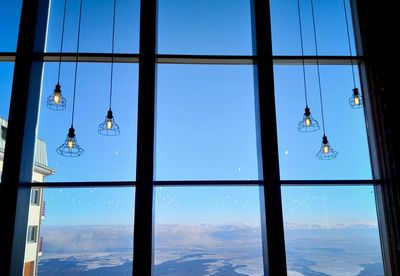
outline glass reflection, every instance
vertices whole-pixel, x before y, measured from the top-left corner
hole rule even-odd
[[[263,269],[258,187],[212,187],[156,187],[155,219],[155,276],[168,275],[173,271],[174,275],[263,275]]]
[[[288,271],[288,275],[380,275],[384,276],[374,194],[373,186],[323,186],[291,187],[287,186],[282,188],[282,195],[286,252]]]

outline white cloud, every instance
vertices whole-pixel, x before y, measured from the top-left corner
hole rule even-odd
[[[378,227],[376,222],[367,221],[365,222],[353,222],[349,223],[349,222],[344,223],[330,222],[324,222],[306,223],[288,222],[284,222],[285,228],[287,230],[316,230],[345,229],[354,229],[365,228],[370,229]]]
[[[44,239],[44,252],[55,253],[62,253],[97,252],[102,252],[122,250],[130,250],[133,246],[133,226],[127,226],[43,226],[40,234]]]

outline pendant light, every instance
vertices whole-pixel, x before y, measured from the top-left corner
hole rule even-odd
[[[79,49],[80,35],[81,18],[82,12],[82,0],[80,2],[79,22],[78,25],[77,52],[76,58],[75,67],[74,86],[73,101],[72,113],[71,126],[67,135],[67,138],[61,146],[57,148],[57,153],[63,156],[72,157],[78,157],[84,153],[84,149],[80,147],[76,139],[75,130],[73,126],[74,120],[75,106],[76,84],[77,80],[78,58]]]
[[[300,5],[300,0],[297,0],[298,9],[299,27],[300,36],[301,44],[301,52],[303,59],[302,59],[303,81],[304,88],[305,102],[306,105],[305,110],[303,117],[303,118],[298,124],[298,131],[303,132],[312,132],[316,131],[320,129],[318,121],[314,119],[311,115],[310,109],[308,105],[307,89],[306,76],[305,68],[304,53],[303,41],[302,26],[301,20]]]
[[[54,91],[47,99],[47,107],[53,110],[59,110],[57,111],[65,110],[66,106],[66,99],[62,96],[61,91],[61,87],[59,81],[60,81],[61,61],[61,57],[63,49],[64,30],[65,24],[66,10],[67,0],[65,0],[64,4],[63,19],[61,37],[60,53],[60,57],[58,67],[58,79]]]
[[[358,90],[356,86],[354,67],[353,59],[350,36],[349,27],[347,16],[347,12],[345,0],[343,0],[344,13],[345,17],[346,26],[348,43],[350,56],[351,58],[351,65],[353,81],[354,88],[353,89],[353,93],[349,100],[349,103],[352,109],[358,109],[362,108],[363,103],[362,102],[362,97]]]
[[[98,128],[97,132],[102,135],[109,136],[115,136],[120,134],[120,130],[118,125],[115,123],[113,115],[111,108],[112,99],[113,81],[113,74],[114,56],[113,58],[114,52],[114,46],[115,26],[115,22],[116,4],[116,0],[114,0],[113,19],[112,40],[112,56],[110,76],[110,88],[109,105],[109,109],[106,116],[105,120],[98,126]]]
[[[315,19],[313,3],[313,0],[311,0],[312,17],[313,21],[314,39],[317,61],[317,68],[318,80],[320,99],[321,113],[323,129],[323,134],[321,147],[319,151],[316,155],[317,158],[321,160],[328,160],[336,158],[338,154],[338,152],[333,149],[329,144],[327,137],[325,133],[326,133],[324,118],[324,112],[323,105],[322,92],[320,74],[319,62],[318,57],[317,36],[316,32]]]

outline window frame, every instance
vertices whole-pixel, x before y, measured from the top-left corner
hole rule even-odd
[[[156,18],[157,0],[141,1],[140,12],[140,46],[138,54],[129,54],[81,53],[77,55],[69,53],[45,53],[46,32],[50,0],[25,0],[23,3],[17,51],[13,53],[0,53],[0,61],[11,61],[15,62],[12,96],[10,107],[9,125],[3,171],[2,193],[3,205],[12,209],[5,219],[8,221],[6,249],[10,256],[2,260],[10,273],[22,274],[23,265],[24,244],[16,242],[21,237],[27,235],[28,205],[30,190],[36,187],[109,187],[136,186],[135,220],[143,222],[135,224],[133,274],[151,275],[153,268],[153,228],[154,188],[158,186],[223,185],[256,185],[260,187],[264,262],[264,275],[286,275],[286,256],[283,232],[282,206],[280,189],[282,185],[374,185],[375,189],[384,265],[386,275],[396,274],[391,263],[394,245],[389,245],[386,228],[388,224],[383,204],[385,195],[381,190],[386,182],[381,178],[382,166],[390,166],[382,163],[376,140],[375,118],[368,98],[371,79],[368,75],[368,61],[361,51],[362,46],[357,12],[362,1],[350,0],[355,31],[358,52],[356,57],[342,56],[318,56],[319,64],[335,65],[351,64],[351,60],[359,65],[362,87],[366,101],[365,112],[373,173],[374,180],[280,180],[276,125],[271,126],[270,120],[275,118],[274,93],[273,64],[300,64],[303,57],[308,64],[316,64],[316,56],[273,56],[272,49],[269,1],[251,0],[252,33],[253,39],[253,56],[169,55],[156,54],[157,36]],[[139,96],[138,107],[137,174],[135,182],[102,182],[32,183],[33,157],[39,106],[43,62],[112,62],[117,62],[139,63]],[[154,138],[156,86],[156,69],[158,63],[181,64],[229,64],[233,65],[248,64],[254,65],[258,154],[260,181],[154,181]],[[269,175],[268,181],[264,182],[263,175]]]

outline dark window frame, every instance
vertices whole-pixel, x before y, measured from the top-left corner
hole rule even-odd
[[[112,56],[115,62],[139,63],[138,139],[137,144],[137,174],[135,182],[33,183],[32,178],[33,159],[43,62],[57,62],[60,58],[64,62],[74,62],[77,58],[76,54],[64,53],[46,53],[44,48],[50,0],[24,0],[22,10],[17,51],[13,53],[0,53],[0,62],[15,62],[14,76],[9,121],[9,125],[5,155],[1,196],[2,207],[10,211],[5,218],[7,243],[5,247],[8,257],[2,259],[2,267],[8,269],[9,274],[22,275],[24,250],[25,244],[20,242],[19,238],[27,234],[28,203],[31,187],[109,187],[136,186],[135,219],[142,223],[135,223],[133,275],[151,275],[153,268],[153,229],[154,187],[159,186],[220,185],[256,185],[260,187],[264,262],[264,275],[286,275],[286,259],[283,232],[282,207],[280,189],[282,185],[374,185],[376,197],[384,265],[386,275],[395,275],[399,266],[395,245],[388,242],[392,217],[385,215],[391,211],[385,204],[387,196],[385,190],[394,181],[390,171],[381,177],[382,171],[389,171],[389,164],[383,160],[376,137],[381,134],[373,105],[368,99],[372,94],[373,81],[370,75],[372,61],[363,55],[361,40],[365,41],[366,31],[360,29],[357,11],[362,11],[362,22],[370,15],[365,12],[367,4],[357,0],[351,0],[352,11],[358,54],[352,59],[359,65],[362,87],[366,101],[365,111],[373,173],[374,180],[297,180],[285,181],[279,179],[276,126],[272,126],[262,118],[275,118],[274,95],[269,91],[274,91],[272,65],[277,64],[296,64],[300,65],[303,57],[297,56],[273,56],[272,50],[269,1],[251,0],[253,47],[253,56],[165,55],[156,54],[156,9],[157,5],[156,0],[142,1],[140,9],[140,48],[138,54],[113,54],[95,53],[78,54],[79,62],[111,62]],[[256,108],[258,154],[260,181],[154,181],[154,130],[156,89],[155,88],[157,63],[184,64],[228,64],[233,65],[254,64]],[[346,65],[351,64],[350,56],[318,56],[319,64]],[[316,64],[316,56],[306,56],[306,64]],[[268,184],[263,181],[263,175],[269,175]]]

